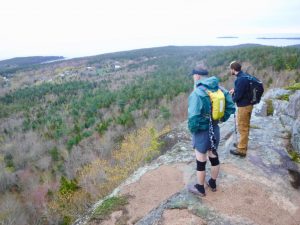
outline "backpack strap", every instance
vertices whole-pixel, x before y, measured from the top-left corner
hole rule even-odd
[[[217,87],[223,92],[224,96],[226,92],[228,92],[224,87],[220,86]]]
[[[198,88],[202,90],[203,90],[206,94],[208,89],[204,86],[200,84],[198,87]]]
[[[214,133],[212,117],[212,113],[210,113],[209,120],[209,128],[208,133],[209,131],[209,138],[211,146],[210,145],[213,154],[217,156],[218,156],[216,144],[216,141],[217,143],[216,138]],[[197,86],[202,90],[209,96],[208,89],[202,85]],[[212,106],[211,104],[210,109],[212,112]],[[223,91],[220,87],[217,88],[219,88]]]
[[[250,74],[246,74],[240,77],[245,78],[249,81],[253,80],[253,76],[249,75]]]
[[[204,87],[206,86],[200,85],[197,87],[204,92],[209,98],[210,100],[209,91],[206,87]],[[209,101],[210,103],[210,111],[212,111],[212,107],[211,100]]]
[[[202,90],[209,96],[209,92],[212,92],[208,90],[205,86],[201,85],[199,85],[198,88]]]

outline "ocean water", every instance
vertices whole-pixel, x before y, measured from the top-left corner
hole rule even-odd
[[[233,36],[236,38],[221,38],[217,36],[209,35],[205,35],[207,34],[197,36],[182,34],[182,36],[164,37],[156,36],[158,37],[143,37],[135,38],[126,40],[126,38],[118,41],[114,40],[108,41],[104,43],[100,42],[91,42],[81,44],[83,45],[73,46],[65,46],[60,49],[65,49],[65,52],[58,54],[70,58],[85,56],[89,56],[101,54],[114,52],[125,51],[136,49],[159,47],[172,45],[175,46],[231,46],[243,44],[258,44],[270,46],[284,46],[295,45],[300,44],[300,33],[296,34],[267,34],[227,35],[229,36]],[[257,39],[261,37],[272,38],[299,38],[297,39]],[[68,49],[72,49],[72,53],[69,52]]]
[[[52,55],[57,56],[63,56],[67,59],[79,57],[90,56],[113,52],[126,51],[136,49],[158,47],[173,45],[176,46],[231,46],[243,44],[258,44],[270,46],[277,46],[281,47],[295,45],[300,45],[300,33],[293,33],[277,34],[272,34],[228,34],[227,37],[235,37],[233,38],[222,38],[217,36],[202,34],[197,36],[185,34],[168,37],[162,36],[144,37],[144,36],[133,38],[125,37],[118,39],[114,39],[103,41],[98,40],[92,41],[81,41],[75,44],[71,41],[66,43],[56,45],[55,48],[47,46],[41,48],[37,45],[29,46],[16,50],[8,48],[6,52],[1,48],[0,60],[16,57],[21,57],[41,55],[46,56]],[[277,38],[275,39],[258,39],[260,38]],[[296,38],[294,39],[286,39],[288,38]]]
[[[244,44],[258,44],[270,46],[282,46],[299,45],[300,43],[300,33],[296,34],[257,34],[237,35],[219,36],[221,37],[211,36],[201,37],[201,39],[195,40],[193,41],[197,42],[197,45],[205,45],[224,46],[228,46]]]

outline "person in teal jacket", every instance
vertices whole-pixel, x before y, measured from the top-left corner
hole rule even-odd
[[[211,112],[211,104],[209,96],[205,91],[205,89],[209,90],[213,92],[216,91],[220,88],[225,95],[225,108],[224,117],[219,121],[212,121],[216,148],[218,147],[220,136],[220,131],[218,123],[227,121],[229,119],[230,115],[235,113],[235,105],[229,92],[223,88],[219,87],[219,80],[215,76],[209,77],[208,75],[208,71],[200,67],[198,67],[191,72],[194,80],[194,90],[190,95],[188,101],[188,127],[192,135],[192,142],[195,152],[197,167],[197,173],[198,183],[194,185],[189,185],[188,190],[193,193],[197,194],[201,196],[205,196],[204,181],[205,183],[205,171],[207,156],[211,164],[211,178],[207,182],[208,187],[210,187],[212,191],[216,191],[216,180],[219,172],[220,164],[217,152],[213,153],[211,147],[209,132],[209,123]]]

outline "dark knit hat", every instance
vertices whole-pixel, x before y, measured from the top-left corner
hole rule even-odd
[[[209,73],[206,69],[199,67],[195,68],[192,70],[191,76],[192,75],[196,74],[199,75],[203,75],[201,76],[205,75],[204,76],[209,74]]]

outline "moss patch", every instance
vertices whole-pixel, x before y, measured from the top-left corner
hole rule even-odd
[[[285,89],[294,91],[299,90],[300,90],[300,83],[295,83],[294,85],[286,87]]]
[[[169,209],[188,209],[188,207],[189,203],[184,201],[177,201],[179,202],[175,202],[171,205],[170,205]]]
[[[119,196],[115,197],[112,197],[105,200],[104,200],[102,204],[96,208],[92,216],[92,219],[104,220],[105,219],[113,212],[115,211],[122,210],[127,203],[128,205],[128,196]]]
[[[288,101],[289,101],[289,96],[291,95],[287,94],[284,94],[279,96],[275,99],[281,100]]]
[[[267,116],[273,116],[274,111],[273,102],[271,99],[267,99],[266,101],[267,107]]]
[[[294,162],[300,163],[300,157],[299,153],[295,152],[297,151],[291,150],[289,151],[288,152],[291,158]]]
[[[260,129],[262,128],[256,125],[250,125],[250,128],[255,129]]]
[[[210,210],[206,207],[201,206],[201,207],[194,208],[192,211],[194,214],[202,218],[208,218],[210,213]]]

